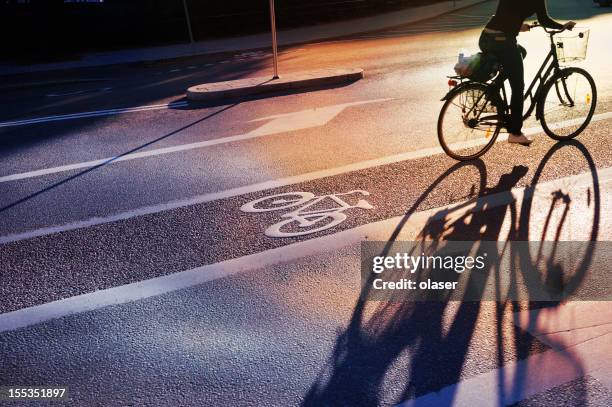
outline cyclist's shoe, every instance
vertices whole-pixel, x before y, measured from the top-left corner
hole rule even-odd
[[[514,143],[526,146],[528,146],[534,141],[525,135],[523,133],[519,134],[514,134],[510,133],[508,136],[508,142],[510,143]]]

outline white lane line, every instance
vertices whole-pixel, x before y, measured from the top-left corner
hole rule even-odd
[[[52,234],[58,233],[109,223],[180,208],[214,201],[262,191],[296,184],[385,165],[427,157],[444,153],[439,146],[425,149],[363,161],[342,166],[263,182],[216,192],[198,195],[191,198],[172,201],[167,203],[143,207],[104,217],[94,217],[84,220],[12,234],[0,236],[0,244],[4,244]],[[483,144],[483,142],[477,140],[477,142],[461,143],[464,147],[472,146],[478,143]],[[535,131],[538,128],[524,131],[528,135],[542,130]],[[508,139],[506,134],[498,136],[498,141]],[[455,144],[450,146],[454,148]],[[608,114],[612,117],[612,113]]]
[[[22,309],[0,315],[0,332],[10,331],[69,315],[97,309],[112,305],[121,304],[151,297],[186,288],[249,270],[261,268],[281,262],[290,261],[304,256],[313,255],[320,252],[322,248],[331,249],[343,247],[347,243],[354,243],[360,241],[364,235],[360,228],[350,230],[324,237],[293,244],[247,256],[168,275],[126,285],[98,291],[40,305]]]
[[[15,181],[69,171],[94,167],[100,165],[109,164],[143,158],[207,147],[228,143],[247,140],[259,137],[286,132],[306,129],[312,127],[323,126],[348,107],[372,103],[380,103],[394,99],[388,98],[342,104],[271,116],[254,120],[253,122],[268,120],[273,121],[245,134],[192,143],[157,149],[148,150],[135,153],[49,168],[8,175],[0,177],[0,183]],[[398,155],[398,157],[411,157],[405,159],[422,158],[423,154],[430,155],[438,154],[443,152],[441,148],[436,147]],[[488,140],[482,139],[467,143],[454,143],[451,147],[456,149],[463,145],[467,147],[485,144]],[[551,128],[560,128],[573,125],[582,119],[575,119],[551,125]],[[591,119],[595,122],[612,118],[612,111],[596,115]],[[533,135],[542,132],[541,125],[523,130],[526,135]],[[500,135],[496,142],[507,140],[507,135]],[[388,158],[383,156],[382,160]]]
[[[0,122],[0,128],[20,126],[43,123],[78,119],[122,114],[129,113],[147,111],[168,109],[188,106],[188,101],[178,101],[165,104],[142,106],[126,108],[119,108],[69,114],[49,116],[44,117],[4,122]]]
[[[0,244],[4,244],[47,235],[58,233],[129,219],[137,217],[204,203],[291,185],[346,173],[423,157],[440,153],[441,149],[437,147],[429,149],[391,156],[380,159],[369,160],[330,169],[311,172],[303,174],[254,184],[211,193],[203,194],[187,199],[178,200],[163,204],[147,206],[105,217],[94,217],[86,220],[74,222],[62,225],[42,228],[24,232],[2,236],[0,238]]]
[[[243,272],[260,269],[277,264],[340,249],[366,240],[377,241],[386,241],[404,216],[396,217],[368,224],[322,237],[315,238],[246,256],[121,286],[106,289],[5,313],[0,315],[0,332],[10,331],[40,323],[50,320],[114,305],[136,301],[190,287]],[[476,208],[481,208],[484,201],[489,209],[507,204],[514,199],[519,203],[526,192],[525,188],[514,188],[510,194],[505,192],[414,213],[406,223],[398,239],[422,230],[426,223],[439,217],[444,217],[457,206],[466,213]],[[568,183],[577,188],[582,185],[588,185],[593,180],[590,172],[539,184],[537,189],[567,187]],[[612,180],[612,167],[599,171],[601,183],[606,183]]]
[[[281,133],[322,126],[326,124],[333,119],[345,109],[349,107],[388,101],[393,99],[386,98],[341,104],[278,115],[253,120],[253,122],[270,120],[268,122],[252,131],[244,134],[214,139],[200,142],[178,145],[170,147],[154,149],[84,162],[14,174],[0,177],[0,183],[20,180],[63,172],[74,170],[94,167],[99,165],[108,164],[190,150],[251,139]]]

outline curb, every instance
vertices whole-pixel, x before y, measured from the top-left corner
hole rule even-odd
[[[187,98],[192,101],[212,101],[223,99],[241,98],[260,95],[275,92],[303,90],[332,85],[344,84],[358,81],[364,77],[364,73],[363,69],[328,69],[305,72],[300,72],[286,75],[278,79],[271,79],[267,77],[251,78],[239,80],[204,84],[191,87],[187,90]]]

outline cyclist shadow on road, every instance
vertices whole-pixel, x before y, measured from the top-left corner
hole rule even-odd
[[[463,301],[414,301],[390,298],[385,301],[367,301],[373,277],[365,284],[347,327],[338,337],[330,359],[305,397],[304,405],[356,405],[373,406],[394,404],[405,400],[419,397],[457,383],[463,378],[464,371],[479,374],[498,368],[510,360],[522,360],[535,352],[544,351],[548,347],[514,326],[515,312],[530,306],[497,297],[497,302],[471,299]],[[523,231],[529,228],[530,198],[524,198],[519,211],[512,190],[528,173],[528,167],[516,166],[510,172],[502,175],[496,185],[487,188],[487,172],[483,161],[457,164],[444,173],[420,196],[395,229],[380,255],[388,254],[406,224],[422,202],[450,175],[469,166],[476,168],[480,174],[479,193],[460,208],[474,207],[454,219],[448,209],[435,212],[417,236],[419,240],[430,244],[445,241],[472,241],[476,252],[480,241],[495,241],[537,239]],[[566,146],[574,147],[582,153],[589,165],[593,179],[594,218],[591,239],[596,240],[599,222],[599,189],[597,175],[593,161],[583,145],[575,141],[556,144],[544,157],[526,194],[533,192],[547,162],[560,149]],[[500,372],[498,404],[504,405],[524,388],[528,372],[519,370],[514,378],[505,378]],[[574,400],[586,401],[586,388],[580,384],[573,387]],[[448,387],[441,405],[452,405],[457,387]],[[585,260],[573,274],[579,281],[583,276],[591,256],[587,252]],[[568,363],[581,377],[583,370],[580,361],[568,354]],[[521,257],[529,254],[515,253],[518,258],[515,272],[520,273]],[[504,382],[513,383],[509,394],[504,393]],[[491,267],[485,272],[496,277],[497,269]],[[556,228],[562,228],[567,218],[562,216]],[[477,279],[470,282],[477,286],[482,283]],[[531,318],[538,320],[537,309]],[[427,278],[421,275],[417,279]]]

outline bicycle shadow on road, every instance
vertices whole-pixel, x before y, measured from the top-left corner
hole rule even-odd
[[[304,398],[303,406],[330,405],[354,405],[373,406],[395,404],[412,398],[415,405],[420,405],[419,397],[446,388],[445,396],[440,405],[453,405],[458,386],[452,387],[467,375],[475,375],[496,369],[513,360],[522,360],[534,353],[545,351],[548,347],[514,325],[516,312],[529,308],[554,307],[560,303],[521,303],[501,298],[455,301],[442,300],[415,301],[391,298],[385,301],[368,301],[373,274],[365,284],[347,327],[338,336],[331,356]],[[577,141],[557,144],[543,157],[519,209],[516,204],[512,190],[528,172],[528,167],[515,166],[512,171],[501,176],[496,185],[487,188],[487,170],[483,161],[456,164],[440,176],[414,203],[392,233],[381,255],[388,254],[419,205],[446,179],[456,172],[469,167],[476,168],[480,176],[478,191],[463,207],[475,203],[474,209],[453,219],[445,208],[432,215],[419,234],[418,240],[430,244],[446,241],[471,241],[475,250],[480,250],[479,241],[537,240],[538,236],[529,236],[530,210],[534,190],[541,178],[547,162],[561,149],[573,147],[580,152],[588,163],[593,180],[593,221],[590,239],[597,240],[600,218],[599,183],[594,162],[585,147]],[[498,405],[505,405],[526,387],[528,371],[518,369],[514,377],[505,378],[501,369],[498,379]],[[589,266],[591,257],[588,252],[571,277],[578,286]],[[579,359],[568,353],[566,362],[582,378],[583,368]],[[516,259],[515,274],[520,272],[530,253],[511,253]],[[574,400],[587,401],[586,385],[573,386]],[[499,282],[499,269],[490,266],[485,272]],[[568,217],[561,216],[557,228],[562,229]],[[472,283],[477,286],[483,283],[475,279]],[[418,274],[417,281],[428,277]],[[564,345],[559,343],[556,349],[562,349]],[[532,319],[539,318],[536,310]],[[554,270],[562,275],[565,270]],[[509,390],[505,383],[512,383]]]

